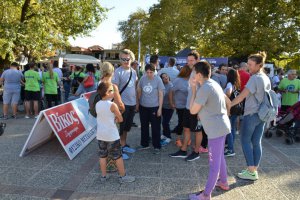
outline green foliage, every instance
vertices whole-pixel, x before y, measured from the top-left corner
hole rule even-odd
[[[29,57],[31,59],[36,59],[48,52],[66,46],[68,37],[72,37],[86,35],[92,30],[98,26],[105,16],[106,9],[102,7],[97,0],[9,0],[0,0],[0,18],[1,22],[0,27],[0,44],[2,48],[0,50],[0,62],[7,59],[12,60],[22,54]]]
[[[264,50],[268,55],[268,60],[274,59],[278,59],[283,52],[293,53],[298,51],[300,46],[300,41],[299,37],[300,29],[300,0],[242,0],[238,1],[232,0],[201,0],[197,1],[187,0],[162,0],[157,4],[153,5],[148,12],[140,10],[130,16],[127,21],[120,22],[119,30],[122,32],[125,46],[131,48],[135,51],[137,48],[137,35],[131,32],[137,32],[136,26],[132,22],[138,20],[137,16],[142,13],[143,24],[142,31],[142,48],[149,47],[150,53],[154,53],[157,49],[160,55],[173,55],[182,48],[189,47],[197,47],[203,56],[220,56],[247,57],[249,54]]]

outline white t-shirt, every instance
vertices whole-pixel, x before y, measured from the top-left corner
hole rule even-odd
[[[97,140],[100,140],[108,142],[112,142],[117,140],[120,139],[118,129],[115,123],[115,117],[114,113],[112,113],[110,109],[112,105],[113,101],[112,103],[110,100],[101,100],[96,104],[97,122]]]

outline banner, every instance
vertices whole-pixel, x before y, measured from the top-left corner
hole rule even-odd
[[[37,119],[25,144],[20,155],[21,156],[31,151],[44,143],[53,137],[56,136],[60,143],[71,160],[91,142],[96,136],[96,119],[88,113],[89,106],[87,100],[83,98],[80,98],[73,101],[69,102],[63,104],[40,112],[38,119]]]
[[[97,91],[95,89],[94,91],[88,92],[81,95],[81,98],[84,98],[88,101],[91,95],[95,92]]]

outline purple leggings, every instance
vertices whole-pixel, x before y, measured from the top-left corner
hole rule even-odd
[[[212,191],[214,188],[219,177],[222,183],[227,183],[227,169],[226,162],[224,156],[224,148],[226,136],[227,135],[213,139],[208,139],[209,157],[209,174],[207,182],[205,187],[204,194],[207,195],[211,195]]]

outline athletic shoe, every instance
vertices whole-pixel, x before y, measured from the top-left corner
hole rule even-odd
[[[123,160],[128,160],[130,158],[127,154],[123,153],[122,152],[122,156]]]
[[[138,148],[137,146],[137,150],[146,150],[150,148],[150,146],[142,146],[141,144]]]
[[[227,151],[223,154],[227,157],[231,157],[236,155],[236,153],[232,151],[227,149]]]
[[[217,187],[225,191],[228,191],[230,189],[228,183],[226,182],[227,183],[222,183],[219,179],[216,184],[216,188]]]
[[[132,127],[138,127],[138,126],[134,121],[132,124]]]
[[[127,145],[126,144],[123,148],[122,146],[122,151],[126,153],[134,153],[137,151],[135,149],[131,148]]]
[[[106,176],[103,177],[102,175],[100,178],[101,183],[102,182],[103,182],[107,181],[108,177]]]
[[[204,147],[200,146],[199,151],[199,153],[208,153],[208,149],[206,148],[202,148]]]
[[[187,151],[184,151],[180,150],[172,154],[169,154],[170,157],[179,158],[186,158],[187,156]]]
[[[27,115],[25,115],[25,119],[29,119],[30,117]]]
[[[189,156],[185,158],[185,161],[193,161],[199,159],[200,157],[199,153],[196,153],[194,150]]]
[[[177,138],[175,143],[177,147],[180,147],[178,148],[182,147],[182,142],[180,138]]]
[[[8,116],[6,115],[2,115],[0,118],[0,119],[5,120],[9,119],[8,118]]]
[[[165,146],[169,144],[171,141],[171,139],[169,138],[165,138],[167,139],[162,139],[160,142],[161,146]]]
[[[258,180],[258,175],[257,171],[251,172],[248,170],[242,170],[242,172],[238,173],[237,176],[241,179],[250,180],[254,180],[252,181]]]
[[[190,200],[210,200],[211,198],[211,196],[207,196],[203,194],[205,193],[202,191],[192,194],[190,194],[189,197]]]
[[[161,140],[164,140],[168,138],[169,137],[163,136],[165,135],[161,135]]]
[[[13,119],[17,119],[17,116],[16,115],[12,115],[11,118]]]
[[[38,115],[37,115],[33,118],[37,119],[38,117]]]
[[[154,148],[153,150],[153,154],[157,155],[160,154],[161,150],[157,148]]]
[[[122,177],[119,177],[119,181],[121,184],[124,183],[130,183],[135,181],[135,177],[133,176],[126,175]]]

